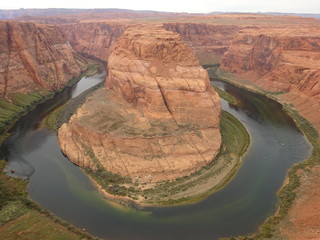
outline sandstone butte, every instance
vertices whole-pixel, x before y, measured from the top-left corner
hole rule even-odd
[[[27,23],[12,21],[0,21],[0,98],[10,98],[10,93],[25,93],[34,91],[38,89],[54,90],[63,87],[71,79],[80,75],[82,71],[86,69],[87,63],[84,58],[73,50],[70,44],[58,27],[47,25],[40,25],[32,23]]]
[[[117,43],[108,61],[108,75],[105,88],[96,91],[59,130],[58,137],[61,148],[71,161],[80,166],[96,170],[102,167],[107,171],[129,177],[136,182],[156,182],[175,179],[189,174],[198,170],[212,161],[219,151],[221,140],[219,125],[221,106],[219,97],[210,84],[207,72],[201,66],[189,47],[185,44],[177,33],[165,30],[159,26],[143,26],[128,27]]]

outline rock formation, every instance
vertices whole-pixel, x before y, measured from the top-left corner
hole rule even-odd
[[[55,26],[43,25],[37,25],[33,23],[27,23],[11,21],[0,21],[0,97],[9,97],[12,92],[26,93],[41,88],[48,90],[52,90],[57,89],[65,85],[67,81],[80,75],[82,71],[86,68],[87,64],[84,58],[73,50],[69,43],[59,29]]]
[[[193,50],[199,60],[200,60],[201,64],[219,64],[221,56],[227,51],[228,47],[231,43],[235,35],[241,27],[234,25],[217,25],[202,23],[183,23],[165,23],[164,25],[165,29],[179,33],[183,39]]]
[[[157,26],[140,26],[128,28],[119,40],[108,61],[108,70],[107,87],[94,93],[60,129],[58,135],[61,148],[71,161],[81,166],[96,170],[102,167],[108,171],[129,177],[135,181],[142,182],[155,182],[174,179],[190,174],[211,162],[219,151],[221,140],[219,128],[219,120],[221,108],[219,98],[211,86],[207,73],[201,66],[189,47],[182,41],[179,35]]]
[[[309,120],[320,130],[320,113],[314,110],[320,108],[320,38],[319,36],[320,32],[318,28],[290,29],[272,29],[249,30],[243,31],[237,35],[229,49],[222,58],[221,64],[221,68],[238,75],[255,85],[267,91],[283,93],[277,97],[281,102],[294,104],[301,114]]]
[[[219,64],[221,56],[225,53],[236,33],[241,28],[234,25],[227,26],[223,25],[216,25],[201,23],[178,23],[167,23],[163,24],[164,28],[167,30],[179,33],[182,38],[192,49],[202,64]],[[64,24],[58,25],[67,37],[74,49],[80,52],[89,54],[105,61],[107,60],[111,52],[112,44],[117,41],[124,31],[129,23],[128,21],[102,21],[98,22],[90,20],[72,24]]]
[[[72,46],[76,51],[88,54],[96,57],[100,59],[105,61],[108,59],[112,45],[122,34],[126,28],[126,24],[119,21],[118,23],[106,22],[84,22],[73,24],[68,24],[60,25],[61,30],[63,31]]]

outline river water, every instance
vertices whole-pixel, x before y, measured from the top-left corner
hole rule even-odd
[[[53,99],[41,105],[27,116],[19,121],[13,130],[13,135],[5,142],[6,158],[8,162],[7,169],[16,169],[16,175],[29,179],[28,189],[30,197],[42,207],[48,209],[56,215],[80,228],[84,228],[93,235],[106,239],[141,240],[177,240],[181,239],[186,240],[212,240],[227,236],[248,234],[257,230],[258,226],[269,216],[274,213],[277,207],[277,200],[276,193],[283,183],[287,171],[294,163],[302,161],[310,155],[312,149],[303,135],[298,131],[293,122],[282,110],[280,104],[261,96],[219,81],[213,81],[212,83],[230,93],[239,100],[240,106],[236,107],[222,100],[223,109],[229,112],[239,119],[246,127],[251,137],[251,145],[243,160],[243,164],[235,178],[223,189],[198,203],[184,206],[139,209],[127,208],[120,208],[102,196],[81,169],[74,165],[61,153],[55,134],[51,131],[40,126],[41,120],[55,107],[65,103],[69,99],[74,97],[103,79],[104,75],[97,75],[90,78],[84,78],[75,86],[60,93]]]

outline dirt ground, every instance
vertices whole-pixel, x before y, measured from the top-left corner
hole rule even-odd
[[[309,170],[301,172],[301,185],[297,193],[298,194],[295,202],[289,212],[287,219],[280,229],[281,234],[291,240],[305,240],[309,239],[316,240],[320,240],[320,166],[316,166]]]

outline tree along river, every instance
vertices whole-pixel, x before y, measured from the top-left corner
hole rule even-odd
[[[54,107],[64,104],[67,100],[76,96],[98,82],[102,81],[104,75],[97,75],[93,77],[83,79],[75,86],[57,94],[55,98],[39,106],[35,110],[19,121],[12,131],[13,135],[5,142],[6,158],[8,162],[8,169],[16,169],[16,175],[28,178],[29,182],[28,188],[29,196],[43,208],[47,208],[57,216],[94,235],[105,239],[156,240],[187,239],[211,240],[234,235],[243,235],[256,231],[258,227],[265,219],[276,211],[277,205],[276,193],[283,183],[288,169],[295,163],[305,159],[311,154],[311,147],[305,138],[295,126],[292,120],[282,110],[281,105],[263,96],[258,95],[222,82],[214,81],[212,83],[234,96],[239,102],[239,106],[233,106],[222,100],[223,109],[229,112],[239,119],[246,127],[251,137],[251,145],[243,159],[243,163],[239,171],[232,181],[224,188],[198,203],[190,205],[158,208],[152,207],[141,209],[119,207],[104,198],[98,191],[81,169],[71,163],[60,151],[56,136],[51,130],[41,127],[41,121]]]

